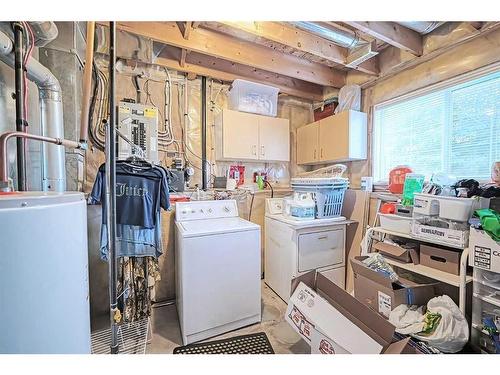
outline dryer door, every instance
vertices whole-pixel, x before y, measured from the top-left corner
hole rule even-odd
[[[344,260],[344,232],[342,228],[338,229],[318,232],[304,234],[300,234],[298,240],[298,264],[299,272],[305,272],[311,270],[342,263]]]

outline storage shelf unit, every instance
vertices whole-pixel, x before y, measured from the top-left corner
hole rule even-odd
[[[385,258],[387,263],[409,271],[423,275],[456,287],[460,287],[460,276],[455,275],[422,265],[415,265],[412,263],[403,263],[389,258]],[[472,281],[472,275],[466,275],[466,284]]]
[[[469,249],[465,248],[462,253],[460,261],[460,275],[455,275],[425,266],[421,265],[415,265],[411,263],[403,263],[387,258],[386,259],[388,263],[403,269],[410,271],[459,288],[459,307],[465,316],[466,302],[466,285],[473,280],[472,276],[467,274],[467,268]],[[405,233],[396,232],[387,230],[380,227],[372,227],[367,229],[366,235],[368,239],[367,253],[371,252],[372,237],[374,233],[378,233],[406,238],[421,242],[449,246],[450,245],[442,241],[437,241],[421,240]]]

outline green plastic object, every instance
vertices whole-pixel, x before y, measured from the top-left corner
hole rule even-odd
[[[256,182],[259,189],[259,190],[263,190],[265,185],[265,182],[263,176],[259,175],[256,178]]]
[[[413,206],[414,200],[414,194],[422,192],[424,183],[424,175],[412,173],[408,173],[405,177],[404,187],[403,188],[403,192],[402,205],[407,206]]]

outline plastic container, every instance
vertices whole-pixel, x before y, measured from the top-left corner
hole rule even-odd
[[[292,179],[291,184],[295,192],[305,192],[312,193],[312,196],[316,203],[316,218],[331,218],[341,216],[345,192],[349,185],[348,179],[344,178],[328,179]]]
[[[497,327],[497,329],[500,329],[500,303],[497,303],[496,300],[481,296],[475,293],[474,292],[472,300],[472,323],[474,326],[481,327],[483,326],[483,319],[487,318],[491,318]]]
[[[496,354],[496,347],[494,342],[492,338],[488,334],[484,332],[478,327],[472,327],[471,334],[471,343],[476,349],[481,350],[489,354]]]
[[[473,287],[474,293],[475,293],[483,297],[485,297],[495,302],[500,305],[500,290],[481,282],[475,282],[473,283]]]
[[[461,198],[445,196],[439,196],[427,194],[416,193],[414,196],[414,214],[420,214],[432,216],[438,215],[440,218],[445,219],[462,222],[467,222],[472,216],[474,210],[484,206],[488,207],[488,199],[465,198]]]
[[[253,113],[275,117],[277,114],[277,104],[279,89],[274,87],[252,82],[239,79],[235,79],[229,92],[229,101],[228,103],[229,109],[234,110]]]
[[[500,290],[500,273],[497,273],[482,269],[476,268],[475,266],[473,273],[474,282],[477,283],[483,284],[495,289]]]
[[[385,214],[379,213],[380,226],[384,229],[400,233],[409,235],[411,231],[411,227],[412,219],[411,217],[405,217],[393,214]]]
[[[292,218],[299,220],[310,220],[315,218],[315,214],[316,204],[313,198],[311,193],[295,193],[293,199],[288,201],[289,208],[287,211]]]

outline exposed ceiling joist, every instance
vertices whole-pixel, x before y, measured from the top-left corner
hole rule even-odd
[[[422,54],[422,36],[416,32],[394,22],[355,21],[345,21],[345,23],[361,31],[400,49],[405,50],[417,56]]]
[[[341,71],[332,69],[324,65],[307,61],[291,55],[278,52],[265,47],[242,41],[226,35],[199,28],[191,30],[189,40],[185,40],[176,23],[150,22],[117,22],[118,29],[146,37],[162,43],[235,62],[244,65],[250,65],[256,68],[283,75],[324,86],[342,87],[345,83],[346,73]]]
[[[186,63],[182,67],[177,59],[168,57],[158,57],[154,63],[180,72],[187,73],[191,75],[198,75],[211,77],[222,81],[231,82],[237,79],[244,79],[259,83],[270,85],[279,88],[282,93],[310,100],[320,101],[323,100],[323,91],[321,86],[291,78],[282,76],[274,73],[266,72],[253,68],[223,61],[209,56],[190,53],[187,57]],[[201,62],[205,65],[201,65],[194,63],[190,63],[191,59],[197,62]],[[228,71],[220,70],[224,68]]]
[[[202,26],[241,38],[243,32],[248,36],[246,40],[257,42],[256,38],[262,38],[294,49],[295,50],[310,54],[335,63],[341,65],[345,66],[347,57],[349,53],[348,49],[337,45],[332,42],[310,33],[296,28],[275,22],[250,22],[211,22],[203,23]],[[377,75],[378,71],[376,62],[368,62],[353,68],[372,75]]]

